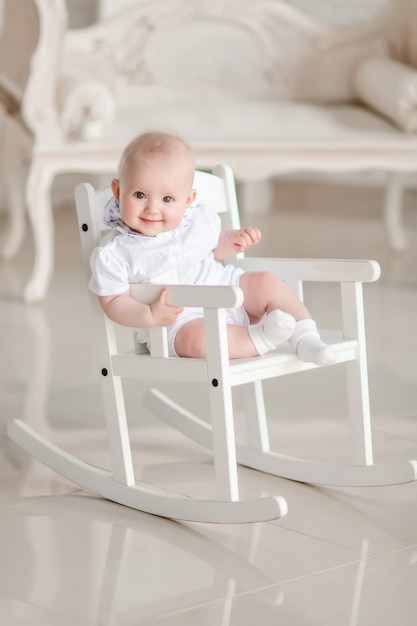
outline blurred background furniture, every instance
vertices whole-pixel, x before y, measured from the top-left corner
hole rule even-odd
[[[153,127],[179,133],[192,144],[199,168],[209,168],[220,161],[230,163],[239,182],[242,206],[256,210],[261,204],[259,181],[265,191],[278,176],[299,173],[344,174],[348,172],[380,176],[386,188],[384,214],[389,244],[400,251],[406,244],[401,212],[404,176],[416,174],[417,47],[415,33],[417,6],[412,0],[389,1],[381,13],[359,24],[337,27],[318,21],[282,1],[252,3],[246,0],[206,3],[181,0],[141,2],[86,29],[68,29],[65,0],[5,0],[1,42],[0,81],[4,111],[2,125],[2,167],[11,220],[2,254],[11,259],[19,250],[24,234],[24,204],[33,234],[35,249],[33,272],[23,294],[27,303],[43,299],[47,291],[54,264],[51,188],[57,175],[70,172],[114,174],[123,146],[139,132]],[[26,161],[28,165],[24,202],[21,193],[24,170],[18,166]]]

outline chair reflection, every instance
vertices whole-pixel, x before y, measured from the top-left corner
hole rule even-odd
[[[58,621],[64,615],[67,590],[79,600],[77,614],[68,617],[85,620],[87,615],[91,625],[135,624],[158,617],[166,617],[206,606],[210,614],[210,624],[229,626],[232,617],[234,597],[250,594],[263,616],[277,617],[276,609],[284,602],[284,592],[256,566],[256,551],[262,530],[261,525],[251,525],[247,557],[240,556],[192,527],[127,509],[93,497],[81,495],[70,495],[65,497],[32,498],[19,508],[20,526],[19,544],[25,546],[30,557],[19,562],[15,559],[12,569],[12,579],[22,575],[24,568],[29,578],[26,590],[28,601],[47,616],[56,612]],[[163,564],[158,565],[159,555],[168,551],[178,558],[177,567],[186,562],[190,576],[182,581],[177,580],[164,570]],[[19,586],[8,593],[17,605],[21,600]],[[74,575],[71,565],[75,559],[85,564]],[[10,508],[11,518],[16,521],[16,512]],[[144,584],[142,589],[139,580],[141,576]]]

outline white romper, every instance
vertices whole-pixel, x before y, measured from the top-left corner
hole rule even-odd
[[[131,231],[121,220],[117,200],[111,199],[106,207],[104,219],[112,229],[111,233],[105,237],[91,255],[90,264],[92,272],[89,288],[97,295],[106,296],[126,292],[130,283],[182,284],[197,285],[238,285],[243,270],[230,264],[224,265],[214,258],[213,250],[217,247],[221,228],[221,222],[218,213],[206,205],[197,203],[190,206],[186,211],[180,224],[176,229],[153,236],[147,236]],[[176,356],[174,345],[176,334],[181,327],[190,320],[203,317],[203,308],[186,308],[178,317],[175,323],[168,328],[168,347],[170,356]],[[249,317],[243,306],[236,309],[227,309],[226,318],[228,324],[249,325]],[[138,341],[148,344],[149,336],[145,328],[138,333]]]

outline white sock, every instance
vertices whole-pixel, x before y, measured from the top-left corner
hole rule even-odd
[[[258,354],[262,355],[272,350],[289,339],[294,330],[295,324],[295,319],[290,315],[278,309],[270,312],[260,323],[254,325],[250,325],[248,329],[250,337]]]
[[[305,319],[297,322],[293,333],[289,341],[290,345],[295,349],[299,357],[302,361],[315,363],[318,365],[330,365],[335,363],[337,359],[336,353],[331,346],[321,341],[315,321],[310,319]]]

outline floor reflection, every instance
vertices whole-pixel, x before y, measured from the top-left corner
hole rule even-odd
[[[136,624],[152,618],[165,618],[202,605],[210,606],[210,624],[229,626],[234,598],[249,592],[256,602],[263,606],[262,613],[279,616],[276,610],[284,601],[284,592],[254,564],[262,525],[252,525],[248,554],[246,558],[209,539],[193,527],[136,512],[93,497],[72,495],[67,497],[29,498],[22,504],[4,508],[1,520],[2,561],[9,564],[7,575],[2,566],[1,580],[2,592],[14,602],[15,608],[26,603],[47,614],[93,625]],[[159,558],[165,551],[176,557],[168,568]],[[13,524],[14,545],[6,545]],[[73,597],[78,598],[78,606],[74,606]],[[83,567],[76,566],[82,560]]]

